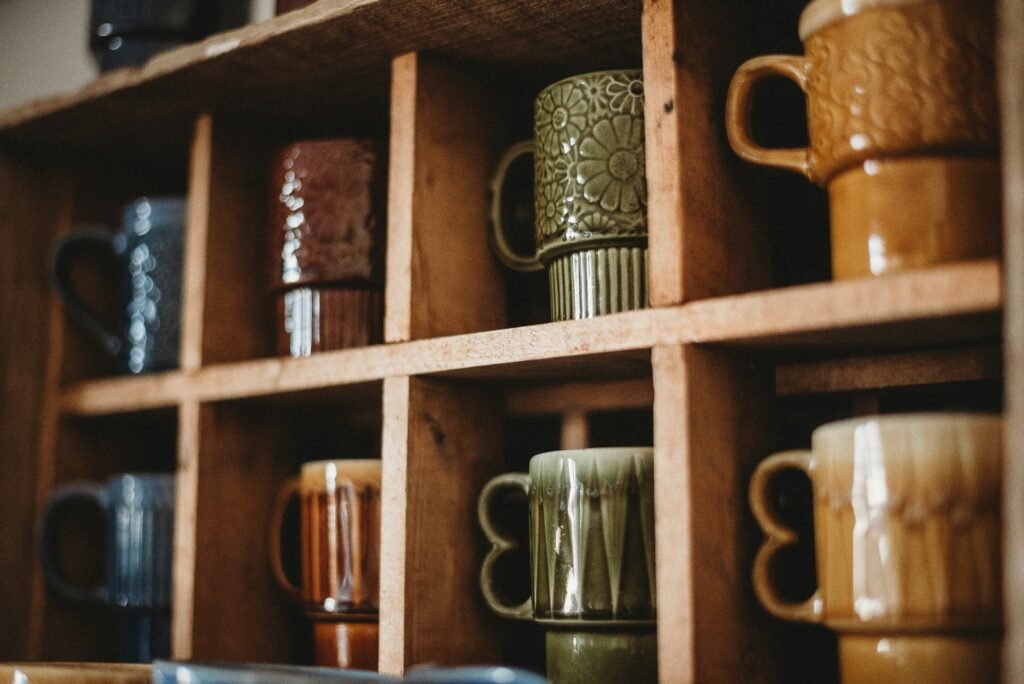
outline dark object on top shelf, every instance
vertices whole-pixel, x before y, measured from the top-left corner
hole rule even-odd
[[[275,12],[278,15],[304,7],[311,4],[316,0],[277,0]]]
[[[155,54],[204,37],[216,32],[243,25],[249,20],[249,4],[247,0],[112,0],[92,0],[90,24],[90,44],[102,72],[126,66],[140,66]]]

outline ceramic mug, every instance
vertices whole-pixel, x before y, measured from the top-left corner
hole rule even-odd
[[[386,223],[386,167],[377,142],[367,139],[329,139],[292,142],[274,157],[269,218],[270,237],[271,289],[275,297],[278,354],[304,357],[317,351],[362,346],[380,341],[383,333],[383,294]]]
[[[805,56],[762,56],[743,63],[731,82],[727,100],[726,128],[733,149],[747,161],[794,171],[829,189],[833,276],[839,278],[882,274],[955,260],[996,256],[1001,250],[1001,235],[998,112],[995,81],[993,1],[984,0],[815,0],[802,13],[799,29]],[[767,149],[754,142],[751,132],[752,93],[759,82],[768,76],[792,79],[806,94],[810,146],[796,149]]]
[[[116,233],[105,230],[79,230],[64,238],[55,248],[53,262],[53,280],[69,316],[89,334],[107,354],[117,359],[122,372],[136,373],[177,368],[179,359],[181,291],[185,214],[186,206],[183,197],[145,197],[134,201],[125,208],[122,232]],[[70,269],[81,249],[92,245],[113,253],[122,264],[122,317],[118,330],[111,330],[93,313],[85,307],[70,281]]]
[[[535,103],[534,139],[513,145],[500,160],[492,184],[491,220],[495,254],[507,267],[523,271],[548,269],[553,320],[567,320],[648,307],[647,238],[643,79],[639,69],[587,73],[563,79],[542,90]],[[521,156],[533,154],[536,252],[517,254],[507,233],[509,192],[506,181],[510,168]]]
[[[653,484],[653,449],[648,447],[554,451],[533,456],[528,473],[501,474],[487,483],[479,497],[478,514],[481,527],[493,547],[482,564],[480,579],[482,592],[489,606],[501,617],[539,622],[545,626],[548,676],[554,683],[587,682],[657,682]],[[510,490],[521,491],[529,496],[531,596],[520,605],[505,604],[493,568],[503,555],[518,548],[518,542],[503,535],[493,521],[492,511],[499,496]]]
[[[767,539],[754,559],[753,582],[757,598],[770,613],[782,619],[822,623],[839,632],[841,669],[843,682],[995,682],[999,673],[1001,596],[1000,509],[1002,422],[998,415],[951,413],[923,413],[860,418],[823,425],[813,432],[811,451],[787,451],[769,457],[757,467],[750,483],[750,506]],[[768,499],[774,475],[788,468],[806,472],[812,484],[818,589],[806,601],[790,602],[777,591],[774,561],[778,551],[797,542],[796,535],[776,518]]]
[[[113,477],[103,486],[93,483],[71,483],[57,489],[50,495],[42,516],[40,555],[42,571],[48,583],[56,592],[76,601],[111,606],[119,610],[119,658],[131,662],[147,662],[155,658],[168,656],[174,516],[175,479],[173,475],[153,474],[122,474]],[[74,502],[95,504],[105,513],[107,543],[106,581],[101,585],[90,587],[76,586],[68,581],[54,554],[63,508]]]
[[[333,460],[310,462],[303,465],[299,478],[288,481],[280,491],[272,515],[270,539],[270,565],[278,584],[302,607],[313,622],[315,659],[318,665],[375,669],[377,665],[380,555],[380,505],[381,461],[377,459]],[[302,577],[298,587],[289,579],[282,564],[281,537],[285,509],[289,500],[299,497],[300,515],[300,546]]]

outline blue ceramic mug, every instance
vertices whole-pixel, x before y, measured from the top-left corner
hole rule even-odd
[[[170,650],[169,634],[174,517],[175,479],[173,475],[157,474],[121,474],[113,477],[103,485],[87,482],[70,483],[55,490],[51,495],[42,516],[40,549],[42,570],[51,588],[58,593],[77,602],[110,607],[119,611],[119,659],[129,662],[146,662],[159,657],[168,657]],[[62,513],[72,503],[94,504],[104,513],[107,542],[105,581],[100,585],[88,587],[77,586],[68,580],[57,559],[55,550]]]
[[[125,207],[122,232],[116,233],[103,229],[81,229],[67,236],[55,248],[53,263],[53,279],[69,316],[93,338],[107,354],[116,358],[122,372],[136,373],[177,368],[179,360],[180,313],[184,233],[186,203],[181,196],[139,198]],[[91,246],[110,252],[121,262],[120,323],[114,331],[85,306],[72,285],[70,276],[71,266],[83,249]]]

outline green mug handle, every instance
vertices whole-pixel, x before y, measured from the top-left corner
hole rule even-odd
[[[498,559],[505,553],[519,549],[519,542],[498,532],[490,518],[491,504],[496,495],[510,489],[519,489],[528,494],[530,483],[529,475],[522,473],[506,473],[491,479],[482,490],[478,502],[478,518],[481,527],[492,547],[484,559],[480,573],[480,586],[485,599],[492,610],[500,616],[512,619],[529,620],[533,619],[533,611],[532,596],[517,606],[510,606],[502,602],[496,590],[496,581],[493,575],[493,569]]]
[[[521,156],[533,154],[534,146],[532,141],[528,140],[516,143],[506,150],[499,162],[491,183],[491,225],[493,241],[492,245],[496,256],[506,266],[514,270],[526,272],[543,270],[543,266],[536,254],[524,255],[514,252],[508,240],[506,230],[502,217],[502,207],[506,177],[511,164]]]

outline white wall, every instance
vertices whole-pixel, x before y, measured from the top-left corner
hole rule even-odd
[[[89,0],[0,0],[0,112],[31,99],[75,90],[95,77],[98,72],[88,48]],[[252,0],[252,18],[259,22],[273,15],[274,0]]]

